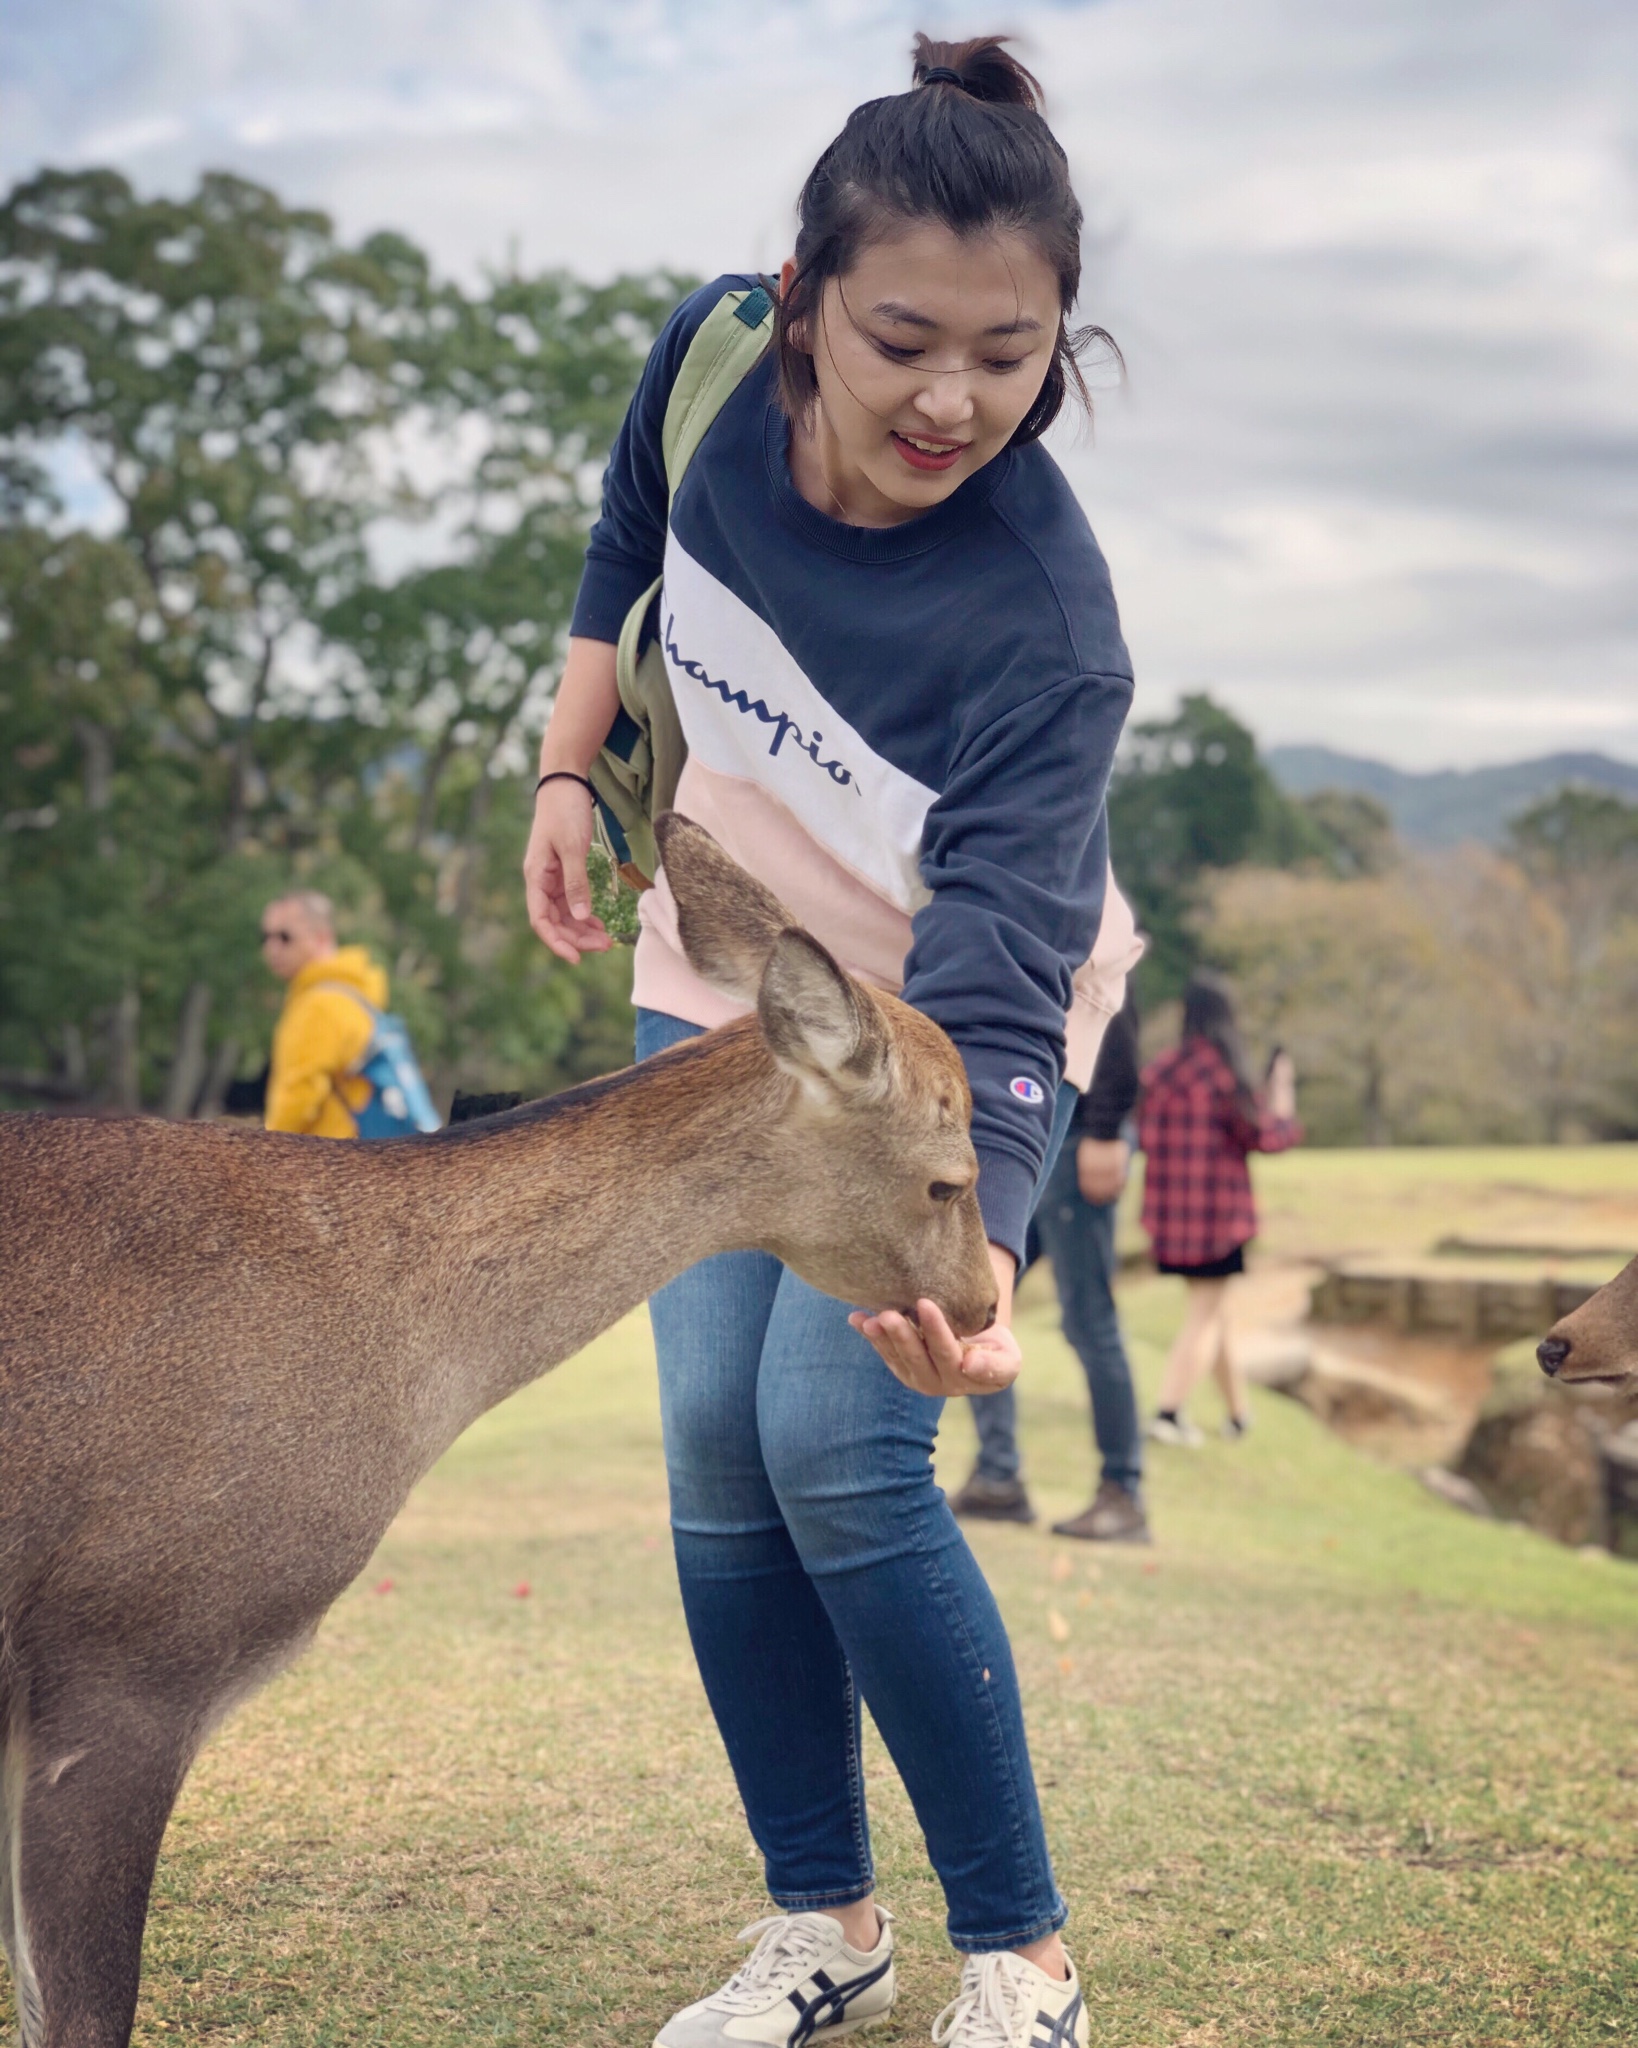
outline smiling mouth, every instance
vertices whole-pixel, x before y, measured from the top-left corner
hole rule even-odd
[[[925,471],[943,471],[953,466],[966,451],[968,443],[941,441],[918,436],[913,437],[892,429],[890,437],[903,459],[913,467]]]

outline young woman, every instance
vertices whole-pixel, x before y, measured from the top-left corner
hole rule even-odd
[[[1202,1438],[1183,1412],[1189,1395],[1207,1371],[1214,1371],[1226,1403],[1225,1434],[1238,1439],[1249,1426],[1244,1390],[1228,1345],[1225,1311],[1229,1281],[1244,1270],[1244,1249],[1256,1233],[1257,1221],[1247,1161],[1251,1151],[1279,1152],[1300,1142],[1292,1061],[1281,1051],[1271,1065],[1265,1097],[1251,1083],[1230,996],[1217,977],[1200,973],[1185,991],[1181,1044],[1148,1066],[1143,1075],[1139,1141],[1147,1160],[1142,1224],[1150,1235],[1159,1272],[1182,1276],[1188,1284],[1184,1322],[1167,1359],[1159,1408],[1149,1433],[1162,1442],[1195,1447]]]
[[[1028,1757],[1013,1662],[994,1601],[932,1477],[930,1456],[943,1398],[1009,1385],[1021,1362],[1009,1324],[1012,1279],[1036,1190],[1081,1086],[1134,950],[1130,917],[1106,883],[1105,781],[1133,686],[1106,570],[1081,510],[1038,438],[1080,381],[1068,319],[1078,291],[1080,210],[1029,76],[993,37],[953,46],[918,39],[912,90],[858,108],[804,185],[795,255],[781,273],[771,347],[714,418],[668,507],[661,426],[688,342],[722,295],[757,281],[725,276],[685,301],[656,343],[609,465],[542,767],[524,874],[534,929],[565,960],[607,945],[586,888],[592,802],[581,781],[618,712],[614,644],[629,607],[664,573],[649,628],[662,646],[689,753],[675,798],[846,964],[936,1018],[962,1050],[972,1084],[979,1185],[1001,1305],[993,1330],[963,1346],[928,1302],[918,1318],[847,1311],[762,1255],[723,1256],[692,1270],[652,1301],[678,1573],[692,1642],[779,1913],[730,1982],[665,2025],[662,2048],[821,2042],[885,2014],[894,1992],[891,1918],[876,1906],[860,1757],[860,1701],[867,1702],[911,1796],[947,1898],[949,1938],[967,1959],[939,2038],[961,2048],[1087,2041]],[[634,976],[641,1058],[734,1014],[685,964],[663,873],[643,899]]]

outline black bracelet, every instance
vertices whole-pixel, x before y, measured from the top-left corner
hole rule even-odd
[[[597,795],[595,787],[589,779],[573,771],[560,771],[549,771],[540,777],[535,786],[535,796],[547,783],[561,779],[567,779],[580,785],[591,795],[595,803]]]

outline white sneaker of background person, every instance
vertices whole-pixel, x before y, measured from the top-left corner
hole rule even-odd
[[[966,1956],[959,1994],[934,2022],[931,2039],[942,2048],[1087,2048],[1089,2033],[1087,2016],[1073,1963],[1067,1981],[1057,1980],[1023,1957],[1009,1951]]]
[[[719,1991],[679,2012],[661,2029],[653,2048],[732,2048],[732,2044],[758,2044],[758,2048],[812,2048],[887,2018],[896,1994],[890,1913],[877,1906],[881,1924],[877,1945],[867,1953],[848,1945],[838,1919],[817,1911],[767,1917],[742,1930],[739,1939],[757,1942],[750,1956]]]

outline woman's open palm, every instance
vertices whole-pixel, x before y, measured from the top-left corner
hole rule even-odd
[[[928,1298],[917,1302],[916,1321],[894,1310],[872,1315],[858,1310],[848,1317],[851,1325],[871,1343],[898,1379],[913,1390],[933,1397],[951,1397],[998,1392],[1013,1382],[1022,1368],[1022,1352],[1010,1327],[998,1322],[971,1340],[958,1339],[938,1306]]]

